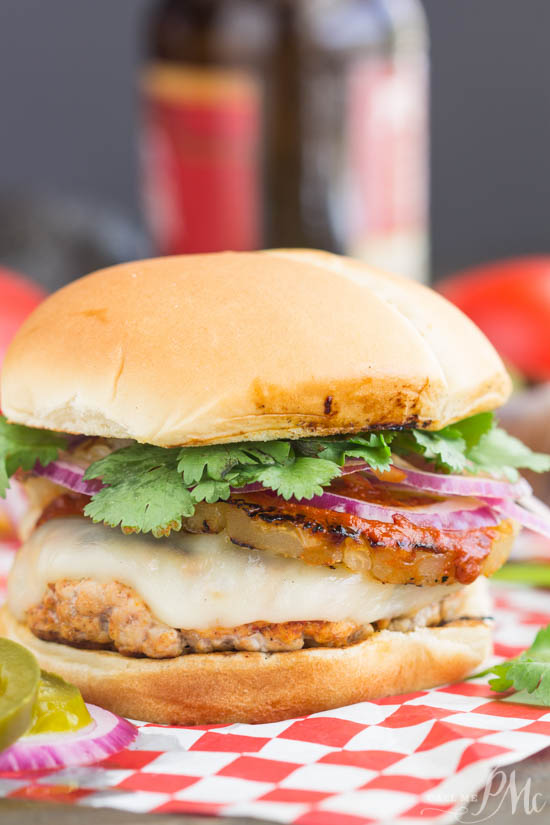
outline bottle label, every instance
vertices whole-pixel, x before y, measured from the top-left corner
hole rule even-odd
[[[250,73],[238,70],[194,67],[165,63],[154,63],[146,69],[143,79],[142,169],[146,211],[156,247],[161,254],[171,254],[255,249],[261,246],[262,211],[261,150],[261,86]]]
[[[428,265],[428,140],[427,105],[428,87],[426,58],[414,55],[392,59],[366,58],[358,61],[351,67],[348,79],[348,109],[346,179],[347,244],[349,253],[373,265],[420,280],[426,280]]]

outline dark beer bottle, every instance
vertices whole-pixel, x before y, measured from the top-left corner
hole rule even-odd
[[[427,38],[420,0],[161,0],[153,10],[149,27],[149,54],[143,73],[143,174],[146,208],[154,240],[161,254],[286,246],[314,247],[353,255],[374,264],[422,280],[427,276],[428,107]]]

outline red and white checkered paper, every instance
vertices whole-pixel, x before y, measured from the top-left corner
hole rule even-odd
[[[139,736],[130,748],[94,767],[21,775],[0,774],[0,797],[53,801],[92,807],[109,807],[134,812],[198,813],[225,816],[249,816],[299,825],[360,825],[388,823],[414,824],[429,821],[437,825],[454,821],[457,809],[484,785],[494,767],[518,761],[550,745],[550,712],[545,708],[500,701],[480,680],[359,704],[298,719],[263,725],[236,725],[197,727],[168,727],[139,723]],[[539,590],[495,588],[497,656],[512,657],[529,645],[538,627],[550,623],[550,594]],[[15,543],[0,545],[0,594],[14,553]]]

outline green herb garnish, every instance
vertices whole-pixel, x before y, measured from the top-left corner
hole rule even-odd
[[[150,532],[159,537],[181,527],[181,519],[192,515],[197,502],[226,500],[232,492],[252,483],[258,483],[286,499],[308,500],[321,494],[339,474],[346,460],[361,460],[378,472],[390,470],[393,455],[407,457],[418,455],[441,473],[485,473],[515,481],[520,467],[542,472],[550,469],[550,457],[532,452],[520,442],[497,427],[492,413],[482,413],[435,432],[424,430],[389,430],[331,437],[215,445],[203,447],[167,448],[138,444],[120,449],[88,467],[84,479],[101,479],[105,486],[91,498],[84,512],[93,520],[134,532]],[[12,424],[0,416],[0,495],[4,495],[11,475],[20,467],[30,471],[37,461],[46,464],[56,459],[60,450],[67,446],[66,439],[59,434]]]
[[[50,431],[30,428],[22,425],[9,424],[4,417],[0,415],[0,497],[5,497],[6,491],[9,486],[9,479],[20,468],[24,470],[31,470],[38,461],[45,467],[57,458],[60,450],[64,449],[67,445],[67,437]]]
[[[489,673],[495,674],[495,678],[489,680],[489,684],[495,692],[505,692],[513,688],[519,694],[514,696],[512,701],[525,701],[546,706],[550,705],[550,624],[546,627],[540,630],[530,648],[517,657],[497,665],[472,678],[483,676]]]

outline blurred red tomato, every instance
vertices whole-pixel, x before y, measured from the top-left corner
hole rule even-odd
[[[20,325],[31,312],[44,298],[46,294],[42,288],[28,279],[10,270],[0,267],[0,366],[9,343]]]
[[[42,301],[46,294],[37,284],[10,270],[0,267],[0,367],[9,343],[20,325],[38,304]],[[0,540],[15,539],[15,523],[13,509],[13,501],[18,499],[18,492],[12,486],[6,501],[0,500]]]
[[[541,381],[550,380],[550,256],[529,256],[495,262],[479,266],[454,275],[438,285],[438,289],[476,323],[492,342],[503,358],[529,379]]]

